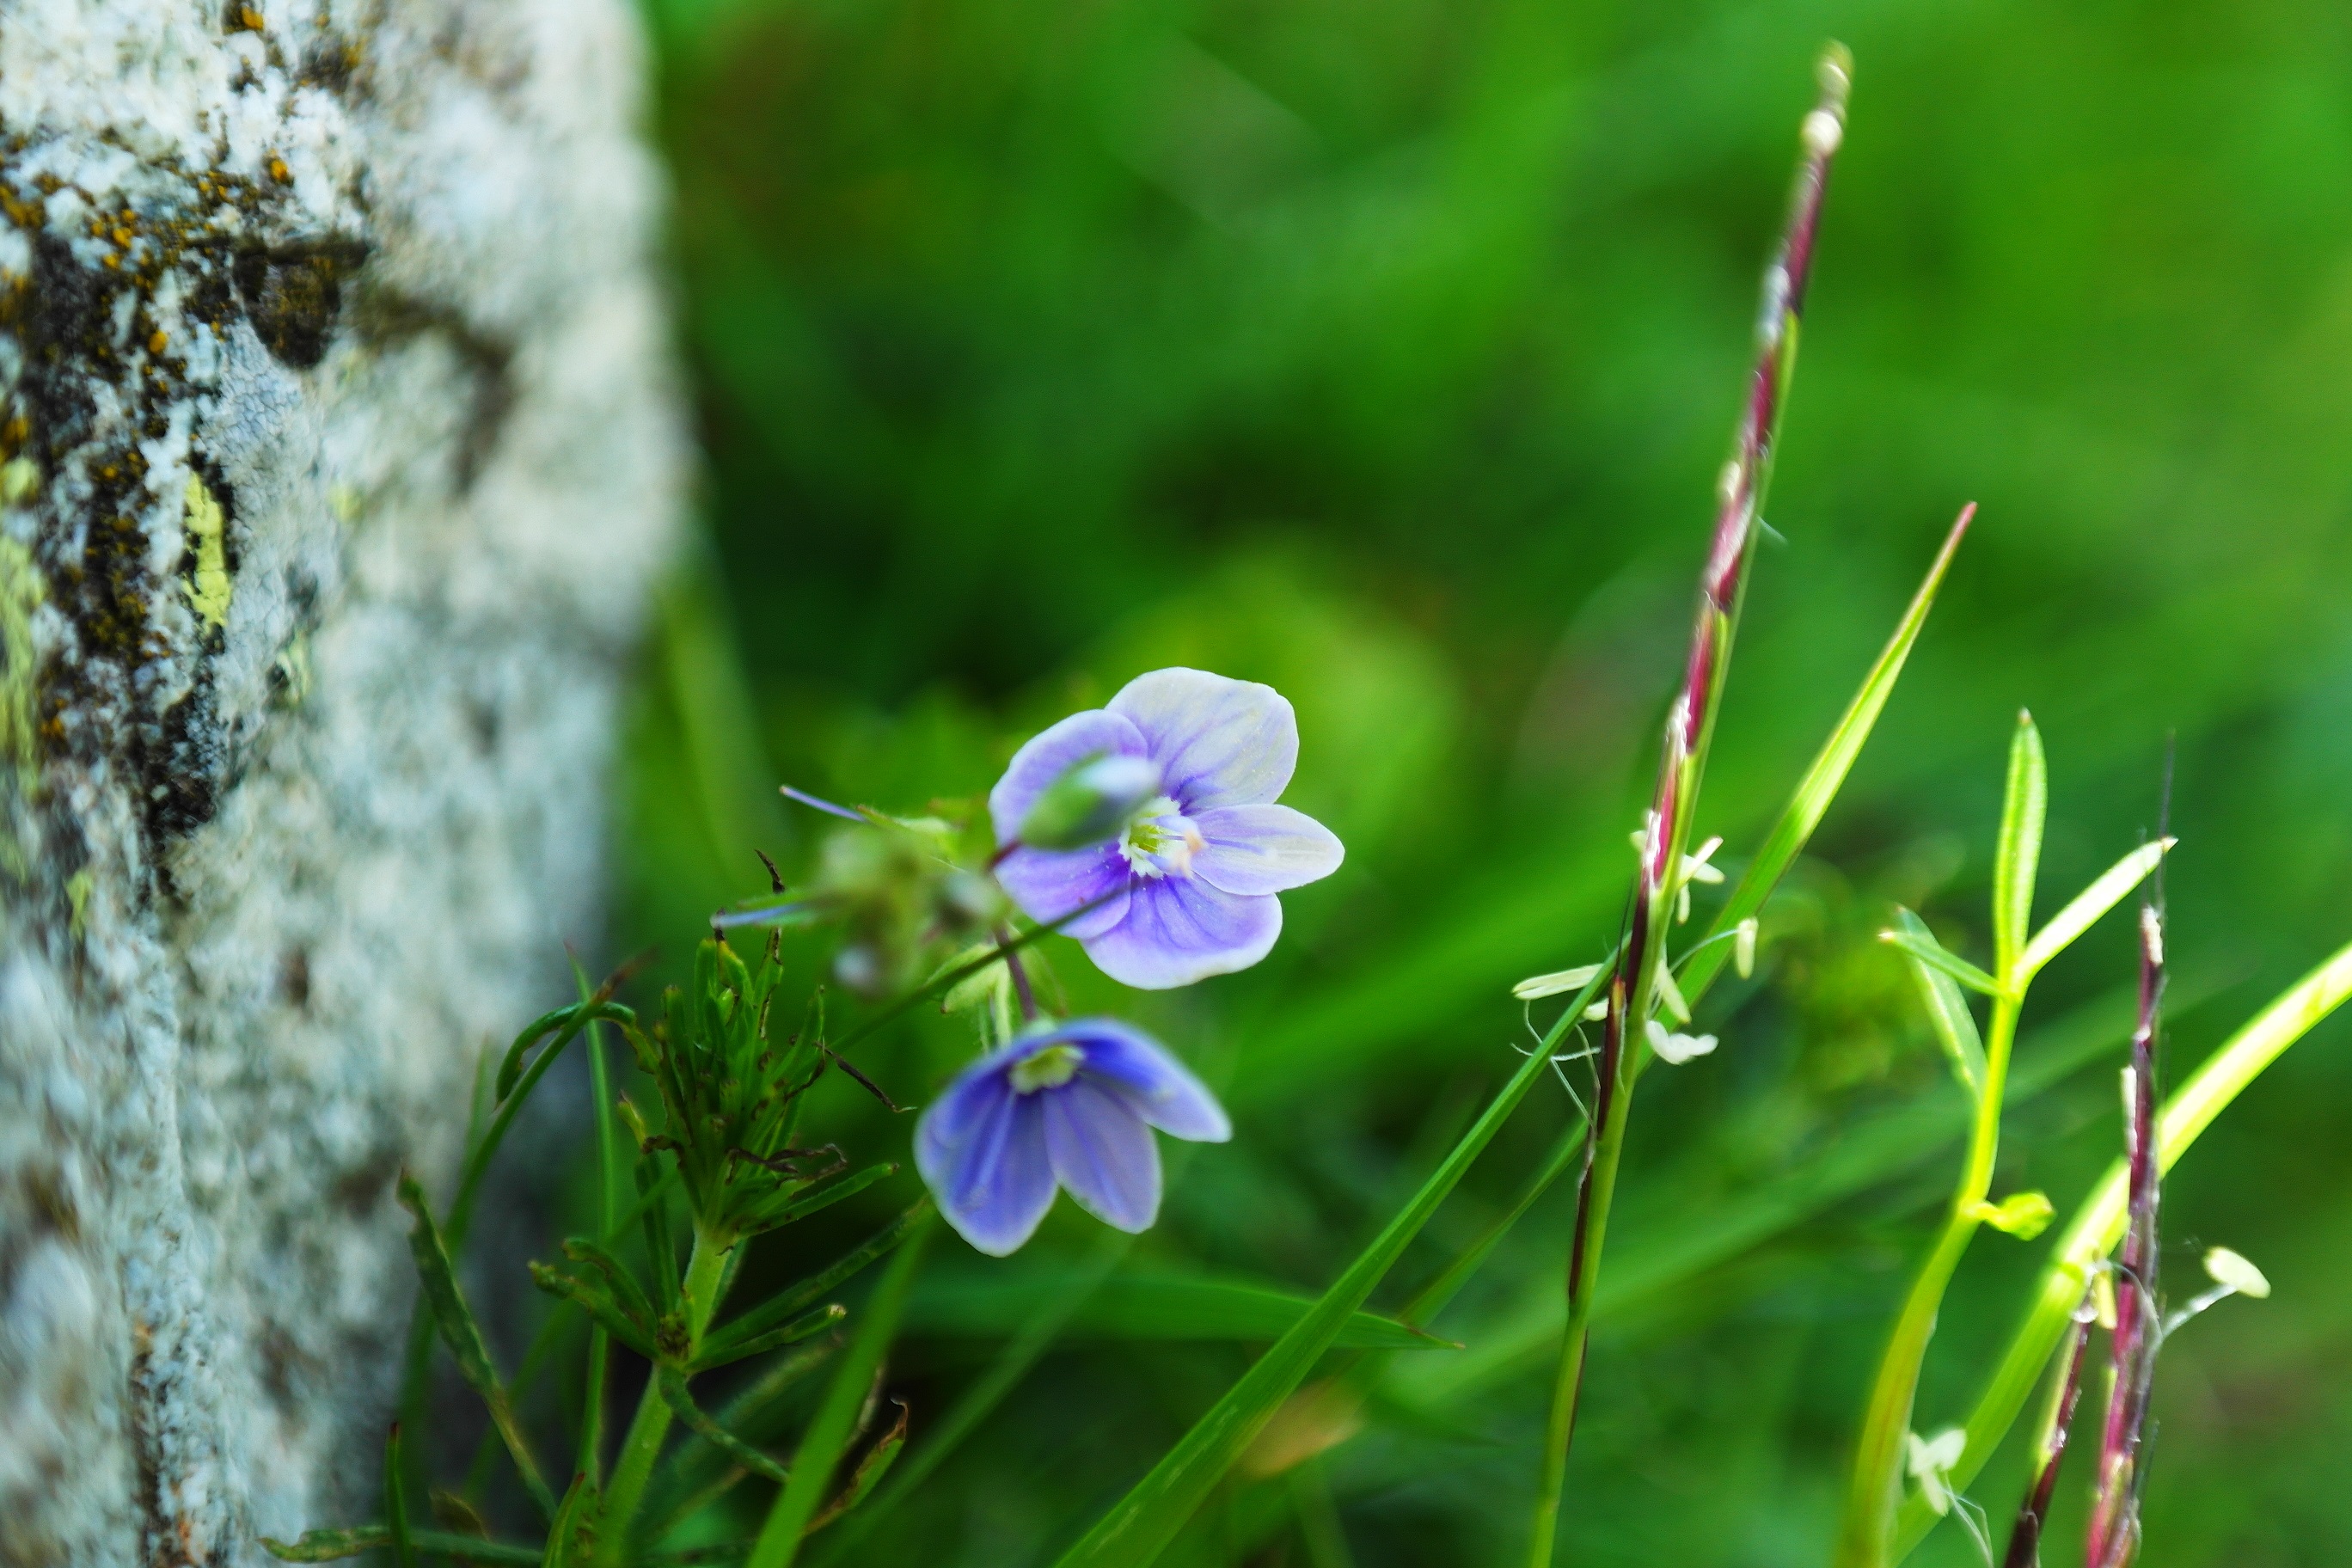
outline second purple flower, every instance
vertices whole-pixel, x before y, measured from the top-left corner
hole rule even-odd
[[[992,819],[1000,842],[1011,846],[997,869],[1001,883],[1024,913],[1044,923],[1072,918],[1063,928],[1110,977],[1140,989],[1165,989],[1249,967],[1265,955],[1282,930],[1279,893],[1329,875],[1343,860],[1342,845],[1322,824],[1276,802],[1295,769],[1299,741],[1292,705],[1270,687],[1176,667],[1139,676],[1101,709],[1071,715],[1023,745],[989,796]],[[1070,849],[1044,849],[1018,844],[1021,827],[1045,792],[1075,770],[1106,758],[1136,758],[1157,773],[1158,790],[1099,842]]]

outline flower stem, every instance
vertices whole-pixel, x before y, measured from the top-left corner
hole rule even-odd
[[[1835,1563],[1838,1568],[1883,1568],[1889,1563],[1904,1449],[1924,1357],[1949,1279],[1980,1224],[1998,1152],[2000,1114],[2021,999],[2011,992],[1995,999],[1986,1046],[1986,1070],[1967,1158],[1944,1228],[1912,1284],[1880,1364],[1866,1411]]]
[[[1599,1134],[1590,1145],[1580,1190],[1577,1228],[1570,1264],[1569,1312],[1546,1436],[1528,1561],[1532,1568],[1549,1568],[1552,1559],[1568,1456],[1579,1405],[1593,1299],[1598,1284],[1602,1247],[1634,1088],[1630,1074],[1608,1071],[1622,1055],[1620,1042],[1613,1039],[1604,1046],[1604,1085]],[[1620,1033],[1622,1005],[1612,1005],[1611,1034]]]
[[[648,1380],[619,1453],[605,1497],[600,1560],[608,1565],[626,1562],[631,1530],[672,1420],[672,1411],[659,1391],[659,1368]],[[717,1304],[719,1284],[735,1243],[719,1240],[698,1225],[681,1290],[688,1336],[687,1357],[698,1350]]]

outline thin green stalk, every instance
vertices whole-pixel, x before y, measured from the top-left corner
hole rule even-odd
[[[1887,1561],[1900,1488],[1905,1438],[1908,1435],[1921,1368],[1948,1284],[1981,1223],[1998,1152],[2000,1118],[2020,1009],[2020,998],[2007,994],[1996,999],[1986,1045],[1986,1081],[1979,1100],[1966,1161],[1945,1225],[1908,1292],[1884,1355],[1865,1411],[1844,1521],[1835,1560],[1840,1568],[1878,1568]]]
[[[929,1215],[900,1247],[869,1300],[853,1346],[844,1359],[794,1454],[789,1481],[775,1500],[745,1568],[791,1568],[805,1533],[824,1500],[841,1456],[852,1438],[859,1410],[870,1394],[937,1221]]]
[[[671,1425],[672,1412],[660,1393],[658,1369],[649,1377],[632,1422],[623,1440],[606,1494],[600,1558],[606,1565],[626,1562],[631,1532],[656,1462]],[[688,1337],[687,1360],[698,1349],[717,1303],[719,1283],[734,1242],[719,1242],[698,1226],[682,1289]]]
[[[596,1026],[591,1026],[587,1043],[592,1083],[592,1108],[596,1121],[598,1235],[610,1234],[614,1221],[614,1183],[619,1166],[608,1074],[602,1037]],[[604,1416],[609,1356],[609,1336],[604,1327],[591,1322],[577,1468],[593,1485],[601,1487]]]
[[[1957,1492],[1973,1481],[2029,1400],[2066,1331],[2089,1278],[2121,1238],[2126,1215],[2127,1171],[2120,1160],[2110,1168],[2054,1246],[2022,1322],[1966,1423],[1967,1447],[1948,1474],[1948,1486]],[[2221,1046],[2168,1098],[2157,1121],[2160,1169],[2167,1173],[2213,1120],[2275,1059],[2352,995],[2352,944],[2346,945],[2273,1001]],[[1903,1503],[1888,1561],[1898,1562],[1915,1547],[1939,1518],[1923,1498],[1914,1497]]]
[[[1633,1085],[1629,1075],[1612,1097],[1588,1165],[1589,1213],[1580,1225],[1570,1291],[1570,1310],[1549,1420],[1528,1561],[1536,1568],[1549,1568],[1553,1556],[1558,1517],[1588,1343],[1592,1304],[1598,1286],[1601,1250],[1618,1172]]]

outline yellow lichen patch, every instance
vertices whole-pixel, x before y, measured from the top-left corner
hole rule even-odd
[[[37,726],[32,616],[45,597],[45,582],[27,548],[13,539],[0,535],[0,761],[23,789],[29,790],[35,781],[39,742]]]
[[[225,512],[199,475],[191,473],[186,489],[184,529],[197,559],[192,579],[183,586],[195,613],[209,627],[225,628],[233,591],[225,559]]]
[[[292,175],[287,163],[279,156],[272,155],[268,161],[267,166],[271,178],[279,184],[284,184],[292,183]]]

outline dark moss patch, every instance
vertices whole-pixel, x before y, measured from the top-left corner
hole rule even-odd
[[[328,239],[297,244],[249,247],[237,254],[232,269],[251,325],[275,357],[291,367],[309,370],[322,359],[341,310],[343,280],[365,260],[366,247],[346,239]]]

